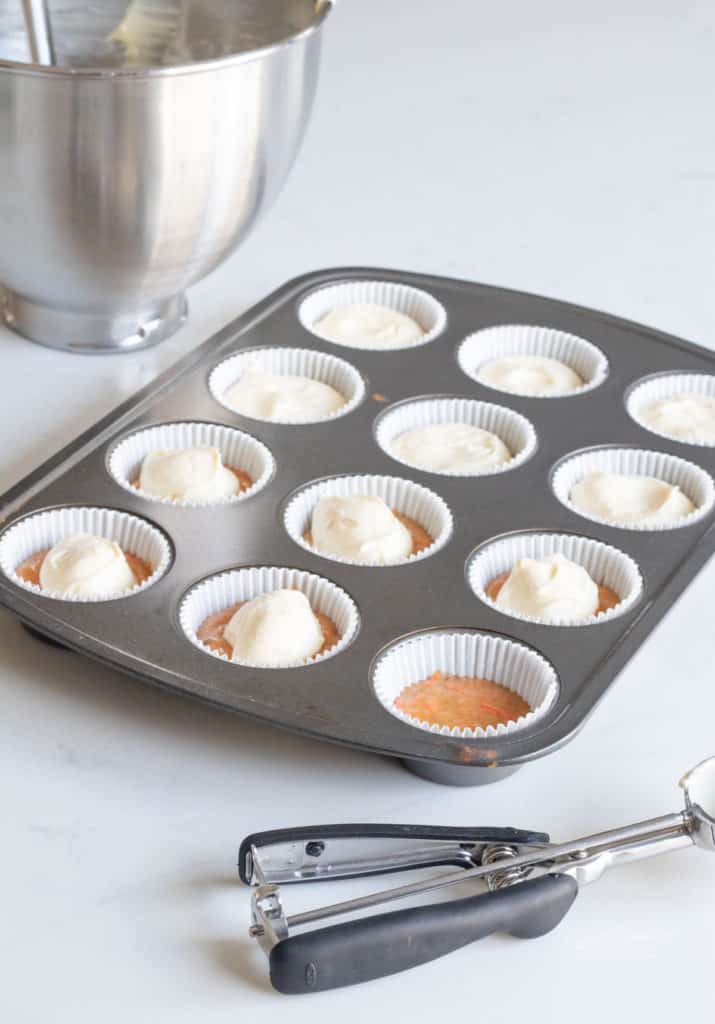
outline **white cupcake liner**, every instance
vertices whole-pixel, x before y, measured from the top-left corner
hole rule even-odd
[[[614,528],[642,531],[661,531],[681,528],[699,521],[710,513],[715,503],[715,486],[710,475],[697,465],[678,457],[661,452],[632,448],[603,447],[590,449],[568,456],[557,465],[552,477],[552,489],[560,502],[579,516]],[[592,472],[607,472],[635,476],[647,476],[659,479],[673,486],[679,487],[695,506],[694,511],[673,523],[644,524],[616,522],[585,513],[570,501],[570,493],[576,483]]]
[[[479,547],[468,560],[467,576],[470,587],[485,604],[511,618],[551,626],[581,626],[605,623],[629,611],[639,600],[643,591],[643,581],[637,565],[629,556],[614,547],[592,539],[572,534],[544,533],[524,533],[498,538]],[[497,577],[512,570],[518,560],[523,558],[543,559],[557,553],[583,567],[595,582],[612,590],[620,599],[620,603],[612,609],[577,620],[548,621],[498,606],[487,594],[486,587]]]
[[[702,447],[714,447],[715,443],[700,441],[689,441],[657,430],[641,418],[641,411],[656,402],[683,396],[703,396],[715,399],[715,375],[680,372],[681,373],[664,373],[648,376],[635,383],[629,390],[626,397],[626,409],[633,420],[654,435],[668,438],[681,444],[686,444]]]
[[[413,635],[394,644],[377,657],[372,670],[372,682],[376,696],[388,712],[411,726],[441,735],[465,738],[507,737],[532,725],[545,716],[555,703],[559,689],[558,677],[550,663],[534,650],[507,638],[471,631],[446,631],[434,630]],[[438,671],[459,676],[485,678],[501,684],[520,695],[531,707],[532,711],[515,721],[485,728],[451,728],[420,720],[397,709],[394,702],[406,687],[426,679]]]
[[[297,667],[313,664],[334,656],[347,648],[356,635],[360,620],[356,605],[346,592],[330,581],[310,572],[284,567],[251,567],[235,569],[207,578],[189,590],[182,600],[179,611],[180,626],[191,643],[205,653],[233,664],[251,667],[272,668]],[[341,638],[330,650],[299,662],[292,666],[278,665],[254,666],[246,661],[234,661],[202,644],[197,635],[198,629],[208,616],[237,604],[280,589],[297,589],[305,595],[314,611],[323,613],[335,623]]]
[[[459,347],[457,356],[460,367],[467,376],[486,387],[508,394],[520,394],[499,388],[480,379],[479,372],[484,364],[495,359],[516,356],[537,356],[555,359],[567,365],[579,375],[584,382],[583,386],[559,395],[546,394],[525,396],[544,398],[563,398],[582,394],[593,389],[602,383],[608,374],[608,361],[603,352],[590,342],[573,334],[550,328],[527,325],[500,325],[479,330],[465,338]]]
[[[532,456],[537,447],[537,437],[533,425],[523,416],[510,409],[495,404],[462,398],[440,397],[409,400],[394,405],[379,416],[375,426],[375,437],[381,448],[392,458],[404,465],[445,476],[476,476],[493,475],[518,468]],[[406,431],[446,423],[467,424],[491,432],[500,438],[514,456],[509,462],[500,465],[486,466],[477,472],[459,473],[429,469],[405,461],[392,450],[392,442]]]
[[[452,534],[453,521],[451,513],[444,500],[430,490],[409,480],[389,476],[355,475],[333,477],[313,482],[300,489],[289,498],[284,510],[284,525],[290,537],[306,551],[333,561],[365,567],[387,567],[410,563],[431,556],[445,546]],[[361,562],[322,552],[305,541],[303,535],[310,530],[313,510],[319,499],[325,496],[351,497],[356,495],[382,498],[390,508],[412,519],[423,527],[433,539],[432,545],[400,562],[390,564]]]
[[[345,404],[327,415],[314,420],[268,419],[245,416],[261,422],[269,422],[290,425],[304,425],[327,422],[350,413],[363,401],[366,393],[365,383],[362,376],[351,364],[335,356],[308,349],[292,347],[263,347],[245,350],[225,359],[211,371],[208,382],[209,389],[213,397],[225,408],[237,415],[247,415],[236,410],[224,399],[225,392],[237,382],[245,369],[256,368],[279,375],[303,376],[331,387],[345,397]]]
[[[54,599],[85,603],[120,599],[136,595],[158,581],[169,568],[172,552],[169,542],[160,530],[143,519],[128,513],[106,508],[92,507],[63,507],[32,514],[12,525],[0,535],[0,570],[16,585],[33,593]],[[148,579],[125,593],[90,597],[78,595],[67,596],[49,591],[23,580],[14,571],[27,558],[41,550],[50,548],[63,539],[78,533],[88,533],[117,543],[121,549],[149,563],[155,570]]]
[[[163,424],[145,429],[124,438],[109,453],[107,463],[110,474],[119,485],[132,494],[157,503],[185,507],[204,507],[208,505],[229,504],[238,502],[256,494],[269,482],[275,471],[275,460],[266,446],[248,434],[234,428],[208,423],[183,422]],[[245,491],[224,498],[203,500],[173,499],[153,495],[132,484],[138,479],[144,457],[155,451],[184,449],[193,447],[212,447],[219,450],[224,466],[245,471],[253,481],[253,485]]]
[[[387,281],[369,280],[344,282],[319,288],[308,295],[299,305],[298,316],[302,326],[322,340],[341,346],[370,351],[393,351],[416,348],[432,341],[445,330],[448,317],[443,306],[427,292],[407,285]],[[316,328],[316,324],[336,307],[364,303],[384,306],[409,317],[418,323],[425,333],[422,337],[413,342],[386,345],[369,343],[363,344],[339,340],[322,335]]]

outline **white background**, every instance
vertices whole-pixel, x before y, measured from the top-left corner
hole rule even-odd
[[[679,808],[678,775],[715,750],[712,656],[713,568],[705,570],[635,657],[579,737],[569,747],[490,788],[454,791],[418,781],[393,762],[299,739],[157,692],[77,657],[38,645],[5,613],[0,614],[0,878],[0,1019],[4,1022],[224,1022],[257,1019],[436,1019],[598,1021],[628,1016],[664,1022],[712,1009],[712,969],[715,965],[715,858],[694,850],[623,869],[584,891],[564,923],[551,936],[528,943],[497,936],[411,973],[353,989],[287,1001],[270,990],[263,956],[247,940],[248,892],[235,883],[236,844],[250,830],[320,821],[370,820],[532,826],[561,839]],[[707,2],[510,0],[487,4],[466,0],[343,0],[326,28],[323,72],[315,112],[301,157],[281,198],[242,251],[191,292],[191,324],[160,348],[131,356],[91,359],[53,353],[4,332],[0,338],[2,490],[204,338],[293,275],[335,264],[376,264],[454,275],[559,297],[633,318],[710,346],[714,335],[713,251],[715,236],[715,10]],[[324,901],[329,890],[288,893],[290,905]]]

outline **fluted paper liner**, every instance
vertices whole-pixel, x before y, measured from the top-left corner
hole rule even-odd
[[[451,535],[453,523],[451,512],[445,502],[434,492],[411,481],[391,476],[367,475],[333,477],[311,483],[300,489],[291,496],[284,510],[284,525],[291,538],[305,550],[334,561],[361,566],[384,567],[387,563],[360,562],[321,551],[305,542],[303,535],[311,529],[312,512],[319,499],[325,496],[374,496],[382,498],[389,507],[412,519],[424,528],[433,539],[433,543],[419,553],[410,555],[405,559],[388,565],[407,564],[435,554],[447,543]]]
[[[715,486],[710,475],[698,466],[682,458],[661,452],[632,448],[611,448],[605,447],[586,450],[567,457],[558,464],[552,476],[552,488],[557,498],[568,508],[581,517],[619,529],[645,531],[659,531],[682,528],[700,520],[710,513],[715,503]],[[654,477],[679,488],[695,505],[693,512],[672,523],[634,523],[613,521],[586,513],[570,501],[570,493],[575,484],[594,471],[636,476]]]
[[[484,603],[509,617],[550,626],[580,626],[605,623],[627,612],[638,602],[643,590],[642,577],[635,561],[617,548],[593,539],[569,534],[528,532],[499,538],[483,545],[474,552],[467,565],[467,578],[472,590]],[[511,571],[520,559],[544,559],[557,553],[584,568],[596,584],[610,588],[620,599],[619,604],[603,612],[578,619],[545,620],[499,606],[487,595],[486,588],[496,577]]]
[[[397,642],[378,657],[371,672],[375,694],[387,711],[413,727],[446,736],[466,738],[507,737],[532,725],[545,716],[555,703],[559,691],[558,677],[553,667],[536,651],[507,638],[467,630],[457,631],[436,630],[417,634]],[[495,726],[468,728],[450,728],[418,719],[397,709],[394,703],[406,687],[429,678],[433,673],[438,671],[463,677],[485,678],[505,686],[519,695],[530,705],[531,711],[517,720]]]
[[[445,476],[477,476],[492,475],[519,468],[536,451],[537,437],[533,426],[526,418],[512,410],[500,405],[463,398],[439,397],[409,400],[396,404],[381,414],[376,423],[375,436],[381,448],[392,458],[404,465]],[[436,425],[452,423],[465,424],[491,432],[501,439],[512,454],[512,458],[506,463],[488,466],[476,471],[462,472],[429,469],[406,461],[393,450],[392,443],[406,431]]]
[[[481,380],[479,371],[484,364],[496,359],[519,356],[536,356],[555,359],[565,364],[577,373],[584,382],[581,387],[557,394],[530,395],[526,397],[559,398],[574,396],[591,390],[603,382],[608,372],[608,361],[603,352],[590,342],[570,333],[550,328],[530,325],[501,325],[482,329],[468,336],[460,345],[457,355],[460,367],[467,376],[486,387],[508,394],[520,394],[496,387],[492,384]]]
[[[223,407],[236,414],[262,422],[299,425],[327,422],[350,413],[363,401],[366,391],[364,380],[359,372],[346,361],[333,355],[303,348],[289,347],[264,347],[245,350],[225,359],[212,370],[208,384],[211,394]],[[224,397],[227,390],[237,383],[246,368],[258,369],[278,375],[306,377],[329,386],[345,397],[345,404],[333,412],[313,420],[269,419],[250,417],[234,409]]]
[[[715,398],[715,375],[705,374],[683,373],[663,373],[646,377],[635,383],[627,394],[626,407],[629,414],[640,426],[657,436],[666,437],[680,444],[686,444],[701,447],[714,447],[715,442],[686,440],[658,430],[641,418],[641,412],[656,402],[683,396],[699,396]]]
[[[394,282],[373,280],[356,280],[325,286],[312,292],[300,304],[298,316],[303,327],[323,340],[346,347],[374,351],[392,351],[414,348],[431,342],[444,331],[448,317],[443,306],[426,291],[410,286]],[[320,320],[337,307],[365,303],[387,307],[412,319],[422,328],[424,334],[414,342],[382,343],[367,339],[363,344],[352,341],[342,341],[322,334],[316,326]]]
[[[359,615],[356,605],[346,592],[335,584],[315,574],[297,569],[281,567],[249,567],[235,569],[207,578],[189,590],[181,602],[179,619],[182,630],[191,643],[205,653],[233,664],[265,668],[297,667],[317,663],[338,654],[347,648],[352,641],[359,627]],[[253,666],[248,662],[231,660],[221,653],[211,650],[198,639],[197,631],[207,617],[241,602],[249,601],[259,596],[280,589],[297,589],[305,595],[314,611],[323,613],[335,623],[340,639],[330,650],[291,665]]]
[[[25,590],[51,598],[75,602],[92,602],[121,599],[132,596],[148,588],[164,575],[170,565],[172,553],[169,541],[159,529],[139,517],[117,510],[95,507],[63,507],[32,514],[8,527],[0,536],[0,570],[14,583]],[[23,580],[15,574],[15,569],[30,556],[78,533],[85,533],[116,542],[122,550],[148,562],[154,570],[148,580],[121,594],[113,593],[101,596],[66,595],[49,591]]]
[[[203,507],[211,505],[236,503],[258,493],[269,481],[275,471],[275,462],[268,448],[250,435],[234,428],[209,423],[183,422],[162,424],[139,431],[123,439],[110,452],[107,464],[110,473],[117,483],[131,493],[153,502],[184,507]],[[132,484],[138,480],[143,460],[148,454],[156,451],[185,449],[194,447],[212,447],[219,450],[224,466],[245,471],[253,481],[252,487],[233,495],[217,499],[172,499],[151,494]]]

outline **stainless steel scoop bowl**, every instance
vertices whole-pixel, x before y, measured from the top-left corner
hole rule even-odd
[[[686,816],[690,823],[690,832],[693,840],[699,847],[715,851],[715,757],[711,757],[700,763],[683,777],[680,782],[685,798]]]
[[[184,291],[231,254],[277,195],[290,169],[303,136],[315,92],[322,24],[332,5],[325,0],[49,0],[54,65],[32,64],[21,0],[0,0],[0,275],[3,319],[7,325],[38,342],[66,350],[113,352],[147,346],[172,334],[187,315]]]

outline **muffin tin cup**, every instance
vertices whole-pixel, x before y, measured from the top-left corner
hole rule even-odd
[[[715,501],[715,485],[711,476],[698,466],[684,459],[662,452],[633,448],[604,447],[585,450],[566,457],[556,466],[552,476],[552,488],[557,498],[566,507],[583,518],[619,529],[642,531],[664,531],[683,528],[702,519],[711,512]],[[679,488],[695,505],[694,511],[674,522],[648,523],[619,522],[588,514],[574,505],[569,496],[574,485],[592,472],[602,472],[638,476],[654,477]]]
[[[479,371],[484,364],[496,359],[519,356],[534,356],[550,358],[560,361],[577,373],[584,383],[579,388],[556,394],[521,395],[525,397],[550,398],[562,398],[583,394],[599,386],[608,375],[608,360],[602,351],[590,342],[578,336],[551,328],[527,325],[501,325],[482,329],[468,336],[459,346],[457,357],[461,369],[470,379],[500,393],[519,395],[523,394],[496,387],[480,378]]]
[[[585,626],[605,623],[631,610],[641,597],[643,590],[643,581],[637,565],[632,558],[616,548],[596,540],[570,534],[542,532],[528,532],[498,538],[483,545],[474,552],[467,565],[467,579],[474,594],[488,606],[512,618],[549,626]],[[546,620],[501,607],[487,595],[486,589],[489,583],[497,577],[511,570],[521,558],[543,559],[557,553],[583,567],[595,582],[612,590],[620,599],[619,604],[607,611],[579,619]]]
[[[381,567],[408,564],[433,555],[446,545],[451,537],[453,526],[452,514],[443,499],[429,489],[408,480],[391,476],[369,475],[345,475],[315,481],[299,489],[288,500],[283,513],[284,525],[290,537],[305,550],[336,562],[358,566]],[[327,496],[334,497],[368,496],[382,498],[390,508],[412,519],[422,526],[433,539],[433,543],[422,551],[397,562],[360,562],[321,551],[306,542],[304,535],[311,527],[312,513],[319,499]]]
[[[237,503],[258,493],[272,479],[276,466],[272,455],[264,444],[240,430],[211,423],[185,422],[163,424],[145,429],[124,438],[109,453],[107,463],[110,474],[119,485],[131,493],[152,502],[190,508]],[[224,466],[245,471],[254,482],[251,487],[234,495],[216,499],[173,499],[154,495],[132,484],[138,479],[144,457],[155,451],[184,449],[193,447],[212,447],[219,450]]]
[[[545,717],[556,702],[559,690],[558,676],[549,662],[534,650],[505,637],[465,630],[456,631],[434,630],[415,634],[395,643],[379,654],[372,668],[372,684],[377,698],[387,711],[407,724],[419,729],[446,736],[465,738],[505,738],[534,725]],[[458,676],[485,678],[505,686],[523,698],[531,707],[531,711],[517,720],[494,727],[454,728],[420,720],[401,711],[395,705],[395,701],[408,686],[426,679],[437,671]]]
[[[268,422],[289,425],[304,425],[327,422],[351,413],[365,399],[366,389],[363,377],[350,363],[333,355],[309,349],[293,347],[265,347],[248,349],[228,357],[213,368],[209,376],[208,387],[214,399],[231,412],[259,422]],[[336,410],[316,419],[267,419],[249,416],[234,409],[224,398],[226,391],[237,383],[243,371],[248,368],[256,368],[279,375],[300,376],[328,385],[345,397],[345,404]]]
[[[687,440],[658,430],[643,420],[641,414],[647,407],[658,401],[687,396],[697,396],[715,398],[715,375],[684,373],[665,373],[649,376],[638,381],[631,387],[626,397],[626,408],[632,419],[642,427],[656,436],[665,437],[678,443],[707,448],[715,447],[715,441]]]
[[[61,507],[29,515],[13,525],[0,535],[0,569],[16,586],[52,599],[86,603],[121,599],[133,596],[153,585],[165,574],[171,564],[172,550],[166,537],[159,529],[143,519],[122,511],[97,507]],[[146,581],[123,593],[100,596],[65,595],[45,590],[18,577],[14,571],[24,560],[43,549],[50,548],[65,538],[78,533],[91,534],[117,543],[121,549],[149,563],[154,571]]]
[[[537,436],[533,426],[525,417],[503,406],[471,399],[452,397],[428,397],[423,399],[408,400],[394,405],[381,414],[376,422],[375,431],[376,440],[385,453],[403,465],[444,476],[468,477],[492,475],[519,468],[532,456],[537,446]],[[480,470],[464,472],[431,469],[406,461],[393,451],[392,444],[401,435],[410,430],[436,425],[453,423],[466,424],[491,432],[501,439],[512,454],[511,460],[502,464],[485,466]]]
[[[448,316],[443,306],[429,293],[415,287],[390,281],[368,280],[355,280],[329,285],[313,291],[299,304],[298,317],[303,327],[321,339],[340,346],[373,351],[393,351],[415,348],[435,340],[445,329]],[[386,307],[413,319],[425,333],[414,342],[376,343],[371,339],[366,339],[364,343],[357,341],[341,341],[320,332],[316,325],[320,320],[337,307],[352,304],[373,304]]]
[[[191,588],[181,601],[179,612],[179,623],[184,634],[193,645],[208,655],[233,664],[271,669],[307,666],[331,658],[345,650],[356,636],[360,622],[357,607],[347,593],[331,581],[310,572],[284,567],[249,567],[230,570],[208,578]],[[268,665],[252,666],[251,662],[228,659],[224,654],[210,650],[199,640],[197,632],[201,624],[208,616],[240,602],[245,602],[280,589],[297,589],[305,595],[314,611],[323,613],[335,623],[341,638],[330,650],[291,665]]]

